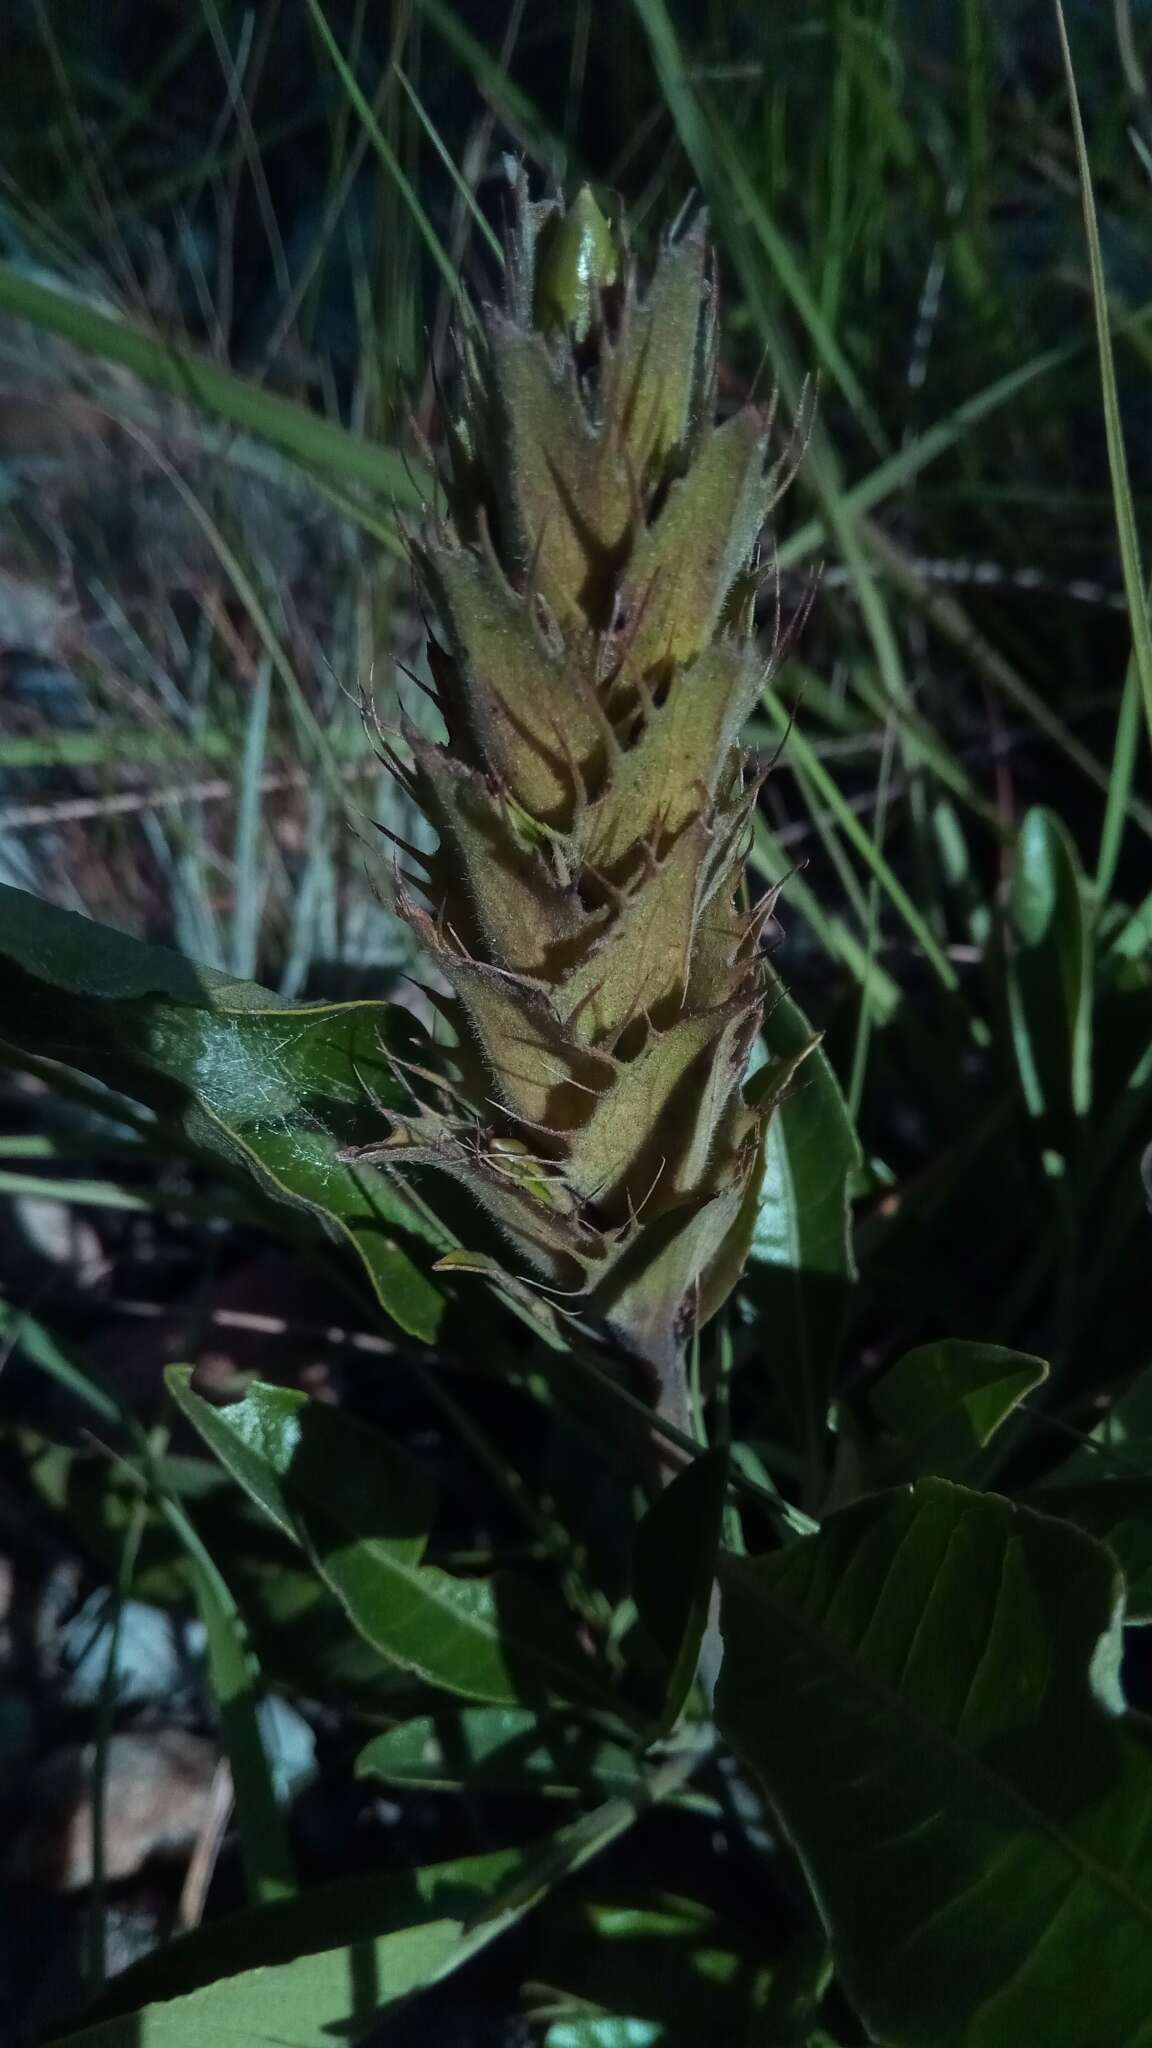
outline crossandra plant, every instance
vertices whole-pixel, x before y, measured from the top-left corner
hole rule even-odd
[[[640,1364],[662,1417],[688,1430],[686,1343],[729,1293],[746,1248],[767,1107],[750,1107],[741,1087],[761,1019],[767,978],[759,944],[772,895],[750,910],[742,896],[756,781],[739,746],[741,727],[764,687],[765,664],[754,637],[760,542],[779,472],[770,455],[770,421],[752,405],[716,423],[716,299],[701,218],[672,229],[644,287],[589,190],[565,212],[557,201],[530,202],[520,177],[504,301],[461,332],[463,409],[451,426],[445,512],[416,555],[437,628],[431,665],[448,743],[437,746],[405,727],[412,766],[393,765],[439,837],[399,904],[455,998],[445,1006],[459,1044],[451,1093],[393,1120],[390,1140],[361,1156],[393,1166],[434,1166],[463,1181],[508,1237],[521,1269],[538,1275],[545,1296],[611,1333]]]
[[[248,1904],[121,1972],[75,2019],[70,2048],[214,2048],[218,2041],[323,2048],[335,2038],[456,2040],[487,1999],[544,2048],[695,2048],[703,2038],[790,2048],[1147,2048],[1152,2041],[1152,1762],[1149,1725],[1124,1696],[1152,1610],[1152,1432],[1147,1377],[1048,1448],[1021,1437],[1047,1366],[1024,1350],[935,1337],[849,1385],[836,1380],[859,1152],[829,1060],[773,975],[742,868],[758,791],[739,732],[767,677],[755,627],[764,523],[779,481],[758,409],[716,421],[716,284],[700,217],[678,222],[642,271],[591,195],[533,202],[517,179],[504,297],[463,322],[443,502],[416,546],[442,737],[406,728],[386,744],[395,771],[436,832],[436,850],[398,849],[396,899],[436,971],[437,1031],[383,1001],[295,1005],[22,896],[0,890],[0,1058],[105,1121],[176,1205],[214,1193],[386,1314],[391,1351],[341,1405],[256,1380],[227,1402],[170,1368],[171,1413],[220,1463],[176,1453],[46,1327],[1,1305],[0,1337],[57,1382],[114,1456],[22,1428],[30,1495],[72,1517],[92,1558],[124,1593],[197,1607],[233,1785]],[[1146,1016],[1152,976],[1128,922],[1122,944],[1091,924],[1089,892],[1068,832],[1037,809],[1016,839],[1013,888],[988,955],[1009,1020],[1019,1111],[1049,1180],[1086,1142],[1093,1014]],[[385,1874],[303,1889],[255,1709],[266,1686],[323,1703],[413,1824]],[[1125,1067],[1102,1120],[1127,1133],[1133,1105]],[[482,1508],[458,1499],[461,1445],[473,1453]]]

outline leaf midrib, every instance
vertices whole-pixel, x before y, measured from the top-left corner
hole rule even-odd
[[[1006,1779],[905,1696],[863,1669],[857,1660],[830,1640],[807,1614],[777,1598],[742,1572],[739,1577],[751,1600],[768,1608],[778,1619],[786,1619],[790,1627],[798,1627],[835,1674],[848,1677],[862,1690],[906,1720],[926,1743],[960,1765],[966,1772],[1018,1810],[1035,1830],[1045,1833],[1073,1867],[1093,1878],[1125,1904],[1137,1920],[1152,1928],[1152,1902],[1138,1894],[1121,1875],[1086,1852],[1043,1808],[1035,1806],[1011,1780]],[[734,1559],[734,1563],[747,1565],[748,1560]]]

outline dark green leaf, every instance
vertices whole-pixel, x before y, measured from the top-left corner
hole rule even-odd
[[[633,1591],[640,1620],[664,1661],[663,1698],[656,1717],[655,1734],[666,1734],[679,1718],[693,1686],[714,1589],[716,1556],[722,1528],[729,1460],[725,1447],[716,1447],[700,1455],[672,1480],[645,1514],[636,1532]]]
[[[1044,1485],[1025,1498],[1037,1511],[1067,1520],[1105,1543],[1120,1564],[1126,1583],[1125,1620],[1138,1625],[1152,1621],[1152,1478],[1102,1478],[1073,1485]]]
[[[1018,1403],[1045,1380],[1048,1368],[1040,1358],[994,1345],[958,1340],[942,1340],[913,1349],[891,1367],[872,1390],[869,1405],[891,1438],[879,1448],[878,1461],[886,1481],[931,1474],[958,1479],[968,1477],[980,1454]]]
[[[386,1665],[355,1631],[312,1566],[234,1484],[230,1474],[216,1460],[167,1456],[154,1464],[155,1482],[190,1513],[210,1555],[226,1560],[228,1581],[263,1673],[270,1679],[323,1700],[385,1712],[411,1683],[396,1667]],[[42,1501],[67,1519],[70,1533],[108,1577],[119,1566],[129,1522],[145,1503],[146,1513],[130,1590],[135,1598],[164,1607],[187,1605],[188,1587],[184,1549],[152,1499],[141,1494],[139,1474],[101,1453],[56,1444],[22,1430],[13,1442]]]
[[[1064,2048],[1133,2048],[1152,2040],[1152,1763],[1146,1723],[1121,1711],[1119,1573],[1105,1548],[1069,1525],[935,1479],[861,1502],[779,1556],[721,1560],[726,1655],[717,1702],[720,1725],[762,1780],[803,1863],[829,1929],[840,1978],[874,2035],[894,2048],[995,2048],[1017,2042]]]
[[[190,1369],[176,1366],[165,1375],[172,1396],[228,1470],[285,1534],[303,1542],[306,1532],[300,1519],[301,1505],[329,1506],[346,1530],[370,1543],[383,1543],[399,1563],[419,1563],[435,1511],[435,1488],[421,1467],[391,1444],[384,1434],[297,1390],[254,1382],[242,1400],[216,1408],[192,1390]]]
[[[1011,941],[1007,978],[1009,1014],[1021,1085],[1030,1114],[1048,1117],[1058,1126],[1088,1113],[1092,1091],[1092,955],[1085,887],[1075,846],[1060,818],[1036,807],[1024,819],[1018,839],[1009,910]]]
[[[216,1410],[192,1391],[186,1369],[173,1369],[167,1377],[175,1399],[237,1479],[281,1528],[302,1543],[361,1635],[388,1659],[453,1692],[503,1705],[550,1695],[582,1697],[597,1691],[593,1675],[578,1653],[567,1615],[531,1582],[503,1573],[487,1579],[462,1579],[420,1562],[433,1507],[427,1478],[382,1436],[299,1394],[277,1387],[253,1386],[243,1402]]]
[[[0,1344],[6,1357],[18,1348],[34,1364],[95,1417],[103,1429],[134,1431],[134,1421],[121,1393],[113,1381],[104,1379],[88,1364],[64,1349],[49,1329],[28,1312],[0,1298]]]
[[[254,1178],[264,1195],[304,1213],[359,1252],[381,1303],[406,1331],[430,1341],[438,1328],[444,1298],[413,1256],[414,1245],[447,1246],[386,1174],[354,1168],[342,1159],[343,1148],[379,1137],[382,1119],[377,1104],[398,1106],[404,1094],[389,1064],[388,1051],[412,1052],[412,1021],[388,1003],[364,1002],[284,1008],[272,994],[48,905],[18,890],[0,886],[0,1039],[92,1074],[152,1108],[194,1156],[215,1159]]]
[[[210,1557],[204,1551],[181,1510],[163,1503],[173,1528],[184,1544],[186,1568],[205,1633],[206,1665],[234,1786],[238,1827],[251,1899],[262,1903],[289,1895],[296,1889],[294,1863],[284,1822],[278,1808],[273,1777],[257,1711],[261,1675],[243,1622],[230,1591]]]
[[[792,1440],[815,1472],[823,1453],[828,1405],[850,1287],[855,1276],[850,1239],[849,1185],[859,1163],[859,1148],[839,1085],[820,1045],[808,1052],[768,1126],[762,1186],[746,1286],[770,1335],[772,1384]],[[779,1062],[792,1062],[811,1042],[813,1034],[798,1006],[777,986],[768,998],[764,1037],[772,1063],[749,1084],[750,1097],[763,1085],[771,1092]]]
[[[638,1762],[635,1753],[570,1715],[561,1717],[503,1708],[446,1708],[434,1715],[420,1716],[373,1738],[357,1759],[357,1775],[378,1777],[394,1785],[417,1785],[438,1790],[478,1789],[537,1793],[574,1798],[630,1792],[638,1783]]]
[[[334,2038],[356,2040],[397,2002],[446,1976],[514,1924],[549,1888],[630,1825],[635,1811],[623,1802],[613,1802],[542,1843],[323,1889],[280,1905],[254,1910],[183,1938],[121,1974],[62,2048],[221,2048],[222,2043],[283,2048],[330,2048]]]
[[[475,1579],[459,1578],[432,1566],[398,1571],[362,1543],[342,1544],[337,1523],[314,1509],[308,1516],[311,1550],[357,1629],[385,1655],[429,1681],[464,1696],[500,1704],[556,1697],[610,1701],[601,1695],[594,1674],[577,1649],[574,1630],[565,1611],[531,1582],[506,1572]]]

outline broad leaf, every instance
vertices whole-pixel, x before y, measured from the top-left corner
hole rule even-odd
[[[870,1407],[888,1434],[875,1455],[886,1481],[931,1474],[958,1479],[969,1477],[982,1452],[1019,1402],[1047,1378],[1047,1365],[1038,1357],[989,1344],[943,1339],[914,1349],[889,1368],[870,1393]]]
[[[283,2044],[283,2048],[330,2048],[334,2026],[351,2041],[368,2032],[390,2005],[446,1975],[480,1945],[464,1941],[469,1918],[480,1915],[497,1884],[516,1872],[518,1853],[502,1852],[412,1873],[409,1879],[388,1878],[335,1886],[296,1900],[279,1921],[247,1913],[180,1940],[120,1975],[99,2002],[81,2029],[66,2036],[65,2048],[215,2048],[218,2042]],[[242,1935],[254,1943],[248,1954],[239,1947]],[[498,1921],[487,1938],[504,1930]]]
[[[329,1506],[349,1533],[385,1545],[397,1561],[419,1562],[435,1511],[435,1488],[421,1467],[396,1448],[383,1433],[299,1391],[255,1381],[242,1400],[217,1408],[192,1390],[190,1369],[176,1366],[165,1374],[170,1393],[216,1455],[283,1533],[301,1542],[307,1537],[302,1511],[311,1503]]]
[[[771,1062],[765,1078],[770,1089],[777,1064],[805,1057],[768,1124],[764,1168],[746,1288],[756,1303],[769,1346],[772,1383],[792,1439],[814,1473],[823,1452],[828,1405],[850,1287],[855,1277],[850,1234],[849,1185],[859,1163],[859,1147],[838,1082],[820,1045],[810,1048],[813,1034],[799,1007],[777,986],[769,996],[763,1037]],[[750,1095],[762,1084],[759,1072],[752,1080]]]
[[[722,1561],[724,1664],[717,1703],[720,1725],[764,1783],[814,1888],[843,1983],[874,2035],[892,2048],[1000,2048],[1009,2041],[1067,2048],[1148,2048],[1152,2036],[1152,1765],[1147,1724],[1124,1713],[1119,1691],[1120,1579],[1104,1547],[1067,1524],[936,1479],[873,1497],[830,1519],[821,1533],[776,1556]]]
[[[414,1718],[373,1738],[357,1758],[357,1776],[377,1777],[393,1785],[452,1791],[464,1788],[576,1798],[634,1791],[639,1779],[639,1762],[633,1751],[571,1715],[555,1716],[501,1708],[445,1708],[442,1712]]]
[[[531,1582],[500,1573],[489,1579],[464,1579],[420,1562],[432,1513],[432,1494],[426,1477],[381,1435],[291,1390],[255,1385],[243,1401],[217,1410],[192,1391],[186,1369],[172,1369],[167,1378],[174,1398],[235,1477],[281,1529],[302,1543],[361,1635],[386,1657],[430,1682],[470,1697],[505,1705],[554,1695],[583,1697],[597,1692],[594,1675],[578,1653],[567,1615]]]
[[[1030,1114],[1048,1117],[1058,1129],[1087,1113],[1091,1100],[1092,952],[1086,891],[1075,846],[1064,824],[1049,811],[1035,807],[1024,819],[1018,838],[1009,909],[1011,940],[1007,979],[1010,1024],[1022,1089]]]
[[[413,1254],[421,1240],[441,1250],[447,1243],[385,1174],[355,1168],[343,1159],[344,1148],[380,1137],[380,1106],[399,1106],[404,1097],[387,1054],[412,1052],[414,1022],[391,1004],[370,1002],[285,1007],[271,993],[41,902],[20,890],[0,886],[0,1041],[83,1070],[154,1109],[182,1150],[253,1177],[264,1194],[303,1213],[358,1251],[381,1303],[406,1331],[430,1341],[438,1330],[444,1299]]]
[[[672,1728],[686,1704],[695,1679],[714,1589],[716,1557],[722,1528],[729,1460],[727,1450],[717,1446],[694,1459],[665,1489],[645,1514],[636,1532],[633,1589],[639,1618],[664,1663],[663,1697],[656,1718],[654,1733],[665,1734]]]

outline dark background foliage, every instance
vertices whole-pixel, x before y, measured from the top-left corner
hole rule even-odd
[[[777,763],[761,803],[752,886],[784,877],[776,965],[817,1029],[857,1127],[854,1288],[821,1233],[821,1165],[843,1131],[800,1121],[791,1154],[793,1261],[758,1256],[731,1341],[735,1433],[794,1500],[806,1490],[789,1404],[799,1378],[831,1379],[866,1439],[877,1378],[911,1347],[949,1336],[1039,1353],[1052,1368],[980,1464],[979,1481],[1017,1491],[1045,1478],[1150,1364],[1146,1285],[1152,801],[1125,607],[1076,160],[1053,11],[1039,0],[783,0],[772,6],[583,0],[408,5],[9,1],[0,123],[0,879],[292,998],[414,998],[365,817],[412,829],[365,744],[354,694],[369,681],[387,719],[422,653],[423,625],[395,534],[452,374],[444,339],[455,275],[483,290],[496,261],[473,214],[500,229],[507,152],[548,182],[618,194],[641,252],[691,194],[704,194],[717,235],[723,296],[723,402],[778,384],[785,425],[801,415],[804,458],[777,528],[783,613],[808,612],[750,735]],[[21,1772],[125,1722],[65,1683],[54,1640],[124,1566],[125,1506],[92,1476],[76,1408],[18,1318],[31,1311],[82,1374],[105,1372],[144,1429],[164,1417],[161,1367],[188,1357],[224,1391],[258,1376],[315,1388],[429,1457],[441,1484],[438,1554],[494,1558],[525,1540],[493,1469],[516,1468],[610,1576],[627,1522],[620,1483],[592,1478],[586,1442],[521,1391],[519,1338],[474,1301],[425,1329],[415,1294],[384,1321],[338,1251],[242,1192],[221,1149],[168,1156],[94,1091],[51,1092],[27,1047],[4,1067],[5,1428],[0,1534],[13,1571],[0,1767],[15,1840],[40,1840]],[[528,1794],[480,1813],[474,1792],[371,1798],[352,1777],[349,1701],[371,1696],[380,1676],[233,1503],[215,1498],[203,1516],[270,1677],[305,1694],[322,1772],[293,1823],[305,1868],[324,1878],[501,1845],[540,1820]],[[1152,121],[1147,6],[1066,6],[1095,190],[1137,529],[1151,493]],[[706,1904],[748,1934],[747,1896],[766,1885],[782,1952],[804,1947],[808,1910],[790,1863],[764,1874],[764,1815],[747,1783],[713,1786],[723,1818],[669,1812],[612,1853],[604,1885],[692,1891],[710,1826],[719,1830]],[[561,1914],[514,1937],[446,1992],[442,2039],[516,2039],[524,1983],[596,1988],[604,1951]],[[130,322],[244,380],[215,416],[83,332],[96,316]],[[379,486],[263,435],[244,395],[259,386],[381,451]],[[172,1875],[111,1886],[127,1949],[171,1921]],[[2,1964],[32,2026],[53,2006],[41,1942],[14,1939]],[[153,1721],[212,1724],[202,1673],[176,1708],[175,1675],[145,1707]],[[76,332],[30,325],[27,286],[68,294]],[[167,1601],[163,1545],[126,1575],[141,1602]],[[37,1898],[18,1859],[8,1867],[17,1931]],[[1146,1704],[1151,1682],[1138,1638],[1125,1667],[1131,1697]],[[223,1858],[212,1910],[239,1903],[237,1859]],[[86,1922],[52,1891],[63,1952]],[[825,2038],[856,2038],[837,1990]],[[54,981],[43,1030],[64,1014]]]

